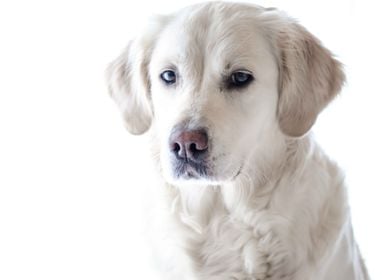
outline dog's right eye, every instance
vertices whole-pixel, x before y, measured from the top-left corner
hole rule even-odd
[[[247,71],[243,70],[244,71],[239,71],[232,73],[232,74],[230,78],[230,83],[232,87],[235,87],[239,88],[247,86],[253,79],[253,77],[251,73]]]
[[[165,70],[167,71],[162,72],[160,76],[161,80],[168,85],[174,84],[176,81],[176,73],[174,71],[170,70]]]
[[[225,88],[231,90],[239,90],[248,86],[254,79],[254,78],[251,72],[247,70],[237,70],[239,71],[232,72],[231,75],[224,77],[224,80],[223,80]]]

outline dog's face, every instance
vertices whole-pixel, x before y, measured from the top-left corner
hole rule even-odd
[[[243,19],[222,24],[221,19],[211,19],[203,13],[192,13],[184,17],[173,21],[161,32],[154,49],[149,68],[151,84],[151,94],[155,125],[160,142],[161,163],[166,178],[172,180],[204,179],[210,183],[214,183],[235,178],[243,167],[245,161],[256,147],[263,143],[263,134],[269,134],[277,127],[275,118],[278,95],[278,68],[267,41],[257,31],[256,26]]]
[[[298,137],[306,133],[315,121],[318,114],[337,93],[344,78],[339,65],[314,37],[293,21],[273,11],[254,6],[224,3],[209,3],[185,9],[175,15],[159,18],[149,26],[148,30],[133,42],[126,50],[109,68],[110,87],[112,95],[121,107],[129,130],[135,134],[145,132],[151,125],[158,147],[161,167],[166,180],[173,183],[198,181],[202,183],[215,184],[233,180],[241,173],[252,167],[256,160],[268,161],[282,146],[286,137]]]

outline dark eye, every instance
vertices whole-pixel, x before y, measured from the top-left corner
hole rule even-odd
[[[165,83],[169,85],[176,83],[176,73],[174,71],[170,70],[165,70],[167,71],[162,72],[160,76],[160,77],[164,82]]]
[[[233,73],[232,73],[230,77],[230,86],[233,87],[243,87],[249,84],[253,79],[253,77],[251,73],[246,71],[238,71]]]

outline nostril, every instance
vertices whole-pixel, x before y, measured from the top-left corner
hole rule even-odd
[[[193,153],[197,153],[198,151],[198,150],[195,143],[191,143],[189,147],[190,152]]]
[[[187,148],[187,152],[188,157],[194,160],[200,160],[206,153],[208,148],[207,145],[205,145],[197,142],[195,143],[190,143],[188,147]]]
[[[186,152],[182,144],[177,142],[173,142],[175,143],[172,143],[171,149],[174,154],[175,154],[177,158],[186,158]]]
[[[181,147],[179,143],[175,142],[176,143],[173,143],[172,147],[172,151],[177,153],[178,152],[180,151]]]
[[[189,150],[193,153],[200,153],[205,151],[206,149],[207,151],[207,145],[200,143],[191,143],[189,146]]]

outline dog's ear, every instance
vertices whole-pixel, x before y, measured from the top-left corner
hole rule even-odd
[[[123,116],[124,121],[127,128],[132,134],[141,134],[148,130],[151,124],[153,113],[150,97],[150,80],[148,70],[152,51],[158,34],[168,20],[166,18],[156,16],[149,21],[147,26],[141,35],[131,42],[128,45],[118,58],[115,59],[108,67],[106,71],[106,77],[110,95],[118,105]]]
[[[304,135],[312,126],[315,122],[318,115],[334,97],[338,94],[345,79],[341,63],[334,58],[330,51],[323,47],[320,41],[299,24],[292,20],[288,20],[281,28],[276,36],[276,40],[280,73],[279,90],[278,120],[281,129],[287,136],[298,137]]]
[[[149,128],[152,116],[151,105],[148,99],[149,84],[145,69],[142,61],[137,61],[130,55],[133,50],[133,43],[131,42],[121,54],[121,55],[112,62],[108,67],[106,71],[107,82],[109,89],[109,93],[119,107],[123,117],[127,129],[133,134],[140,134],[144,132]]]

